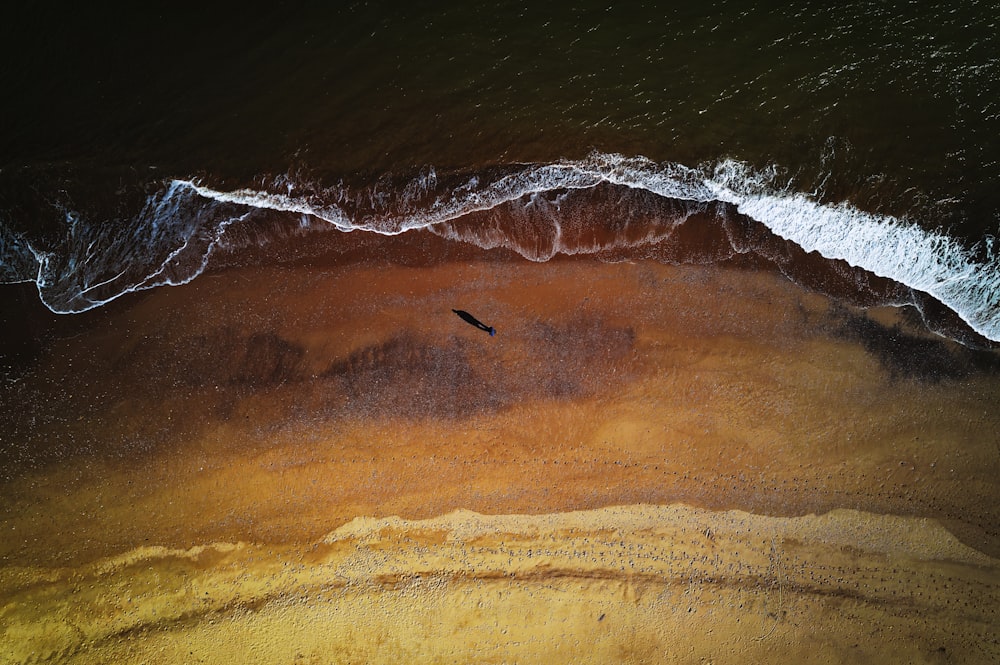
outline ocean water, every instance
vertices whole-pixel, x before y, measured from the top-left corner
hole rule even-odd
[[[236,14],[208,9],[204,14],[24,9],[6,28],[1,86],[6,90],[0,172],[0,277],[6,282],[35,281],[43,303],[54,312],[82,312],[134,290],[188,281],[207,269],[218,249],[267,244],[272,237],[325,228],[395,234],[427,227],[457,241],[512,248],[530,260],[610,249],[640,253],[698,211],[712,210],[696,224],[715,225],[743,217],[806,251],[894,281],[915,292],[910,303],[930,295],[987,340],[1000,340],[998,262],[993,243],[1000,221],[996,184],[1000,169],[1000,65],[993,7],[988,3],[850,3],[833,9],[820,3],[773,4],[720,2],[688,7],[575,5],[423,8],[364,2],[329,8],[276,8]],[[610,210],[568,221],[559,215],[560,203],[603,186],[631,211],[649,207],[640,228],[614,220]],[[534,208],[529,223],[455,224],[457,218],[506,208]],[[593,228],[564,232],[571,223]]]
[[[997,662],[1000,588],[1000,246],[1000,34],[995,3],[965,2],[721,3],[336,3],[216,9],[17,6],[0,26],[0,533],[0,660],[7,662],[658,662],[695,655],[720,662]],[[467,310],[495,335],[466,324],[454,311]]]

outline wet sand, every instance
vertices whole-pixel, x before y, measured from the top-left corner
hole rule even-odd
[[[1000,387],[995,353],[975,353],[922,332],[903,312],[846,308],[766,272],[717,267],[561,259],[541,264],[464,251],[430,261],[392,262],[391,248],[309,265],[231,270],[131,298],[49,341],[30,372],[5,388],[6,428],[0,510],[0,624],[3,661],[259,662],[772,662],[780,659],[837,662],[994,662],[1000,655],[997,636],[1000,583],[1000,417],[995,408]],[[450,309],[466,309],[499,331],[493,338],[459,320]]]

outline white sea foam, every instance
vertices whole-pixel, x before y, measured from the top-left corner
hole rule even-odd
[[[428,206],[409,210],[389,210],[359,219],[350,219],[341,207],[314,204],[292,197],[248,190],[221,192],[190,182],[199,194],[216,200],[316,216],[344,230],[361,229],[391,235],[450,221],[470,213],[490,209],[532,194],[556,190],[589,188],[604,183],[645,190],[667,198],[701,202],[720,201],[734,205],[739,212],[767,226],[772,232],[828,259],[838,259],[929,294],[951,308],[978,333],[1000,342],[1000,263],[991,247],[983,261],[954,239],[899,218],[864,212],[846,203],[822,205],[804,194],[775,191],[770,185],[774,174],[753,170],[736,161],[724,161],[709,169],[695,169],[675,163],[658,164],[644,158],[596,153],[587,159],[528,166],[480,186],[474,185],[439,194]],[[503,246],[503,238],[485,236],[478,239],[489,246]],[[581,252],[581,247],[568,248],[555,245],[558,252]]]
[[[838,259],[931,295],[954,311],[972,328],[989,339],[1000,342],[1000,262],[992,247],[985,248],[986,260],[979,262],[973,252],[945,234],[923,229],[913,223],[893,217],[868,213],[847,204],[819,204],[801,193],[781,195],[740,193],[740,182],[708,181],[718,199],[734,204],[741,213],[764,224],[776,235],[794,242],[807,251],[814,251],[828,259]]]
[[[443,184],[437,173],[429,169],[396,190],[371,189],[351,194],[343,188],[308,188],[309,194],[297,196],[295,184],[285,181],[281,192],[254,189],[220,190],[192,180],[173,180],[163,194],[149,200],[128,243],[82,235],[72,240],[73,250],[60,258],[28,247],[38,265],[37,283],[43,300],[54,312],[84,311],[127,292],[159,285],[184,283],[201,273],[227,226],[258,208],[325,220],[341,231],[362,230],[389,235],[436,226],[439,233],[489,247],[512,246],[502,227],[457,235],[447,229],[448,221],[544,193],[556,193],[551,204],[558,207],[558,191],[594,188],[603,183],[645,191],[670,199],[699,203],[724,202],[767,227],[775,234],[825,258],[840,260],[936,297],[983,336],[1000,342],[1000,264],[992,247],[985,248],[983,259],[945,234],[928,231],[904,219],[864,212],[846,203],[822,204],[807,195],[774,187],[774,172],[754,170],[739,162],[729,161],[697,169],[674,163],[656,163],[644,158],[596,153],[585,159],[509,166],[499,173],[478,173],[457,184]],[[624,238],[589,244],[565,243],[556,218],[544,248],[515,248],[533,260],[546,260],[556,253],[578,253],[624,246]],[[173,242],[156,263],[135,267],[125,253],[142,244]],[[96,244],[106,254],[110,246],[114,260],[103,269],[87,271]],[[633,244],[652,243],[670,233],[671,227],[665,226],[626,242]],[[101,297],[90,297],[93,290],[101,291]]]
[[[179,285],[190,281],[203,272],[215,247],[228,226],[250,214],[253,208],[241,207],[237,210],[224,210],[211,199],[200,197],[181,181],[174,181],[160,194],[149,197],[146,204],[126,232],[116,225],[87,223],[74,211],[65,211],[67,235],[57,247],[43,249],[0,226],[0,242],[5,250],[4,256],[18,259],[21,265],[17,272],[5,277],[4,282],[34,281],[41,300],[54,313],[80,313],[106,304],[127,293],[167,285]]]

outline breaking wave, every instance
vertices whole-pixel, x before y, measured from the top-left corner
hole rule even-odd
[[[330,225],[340,231],[364,231],[393,236],[419,229],[486,248],[507,247],[536,262],[561,254],[577,254],[646,246],[667,237],[694,212],[722,204],[761,224],[776,235],[826,259],[842,261],[937,298],[982,336],[1000,342],[1000,264],[991,241],[972,249],[944,233],[927,230],[906,219],[864,212],[847,203],[819,203],[815,196],[776,185],[776,170],[755,170],[740,162],[726,161],[701,168],[597,152],[586,159],[493,167],[472,173],[440,175],[431,168],[403,181],[383,180],[369,187],[321,186],[293,176],[280,176],[256,188],[218,189],[196,179],[173,180],[149,198],[129,225],[90,223],[74,211],[65,212],[65,236],[59,243],[44,249],[0,223],[1,279],[6,282],[34,281],[44,304],[56,313],[84,312],[132,291],[188,282],[205,270],[214,251],[226,242],[226,229],[262,213],[283,215],[311,227]],[[590,220],[578,214],[559,214],[578,192],[591,191],[612,187],[619,205],[654,209],[640,222],[629,222],[637,215],[622,215],[622,220]],[[517,215],[506,215],[506,224],[479,219],[475,215],[504,208],[531,209],[529,234],[517,228]],[[642,195],[626,204],[629,195]]]

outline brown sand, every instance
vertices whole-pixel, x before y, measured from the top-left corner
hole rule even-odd
[[[998,642],[1000,450],[995,361],[923,335],[890,310],[871,314],[842,309],[773,275],[711,268],[566,260],[539,264],[472,259],[421,267],[362,264],[232,271],[146,295],[97,319],[88,330],[53,344],[34,372],[16,386],[25,403],[14,415],[0,510],[0,621],[2,662],[384,662],[996,662]],[[468,309],[500,331],[493,339],[453,316],[451,307]]]

